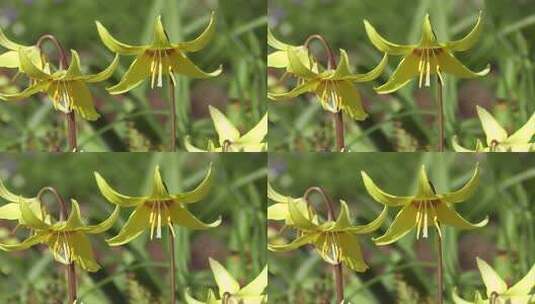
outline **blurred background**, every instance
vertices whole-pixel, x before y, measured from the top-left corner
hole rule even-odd
[[[224,222],[219,227],[204,231],[193,231],[176,226],[177,296],[179,303],[183,303],[183,293],[186,288],[190,288],[192,296],[205,301],[208,288],[218,290],[208,265],[208,256],[218,260],[243,284],[251,281],[259,274],[266,262],[266,232],[265,228],[266,192],[266,156],[262,154],[230,155],[219,156],[199,153],[111,154],[107,153],[50,155],[42,154],[11,155],[7,154],[0,155],[0,174],[6,187],[14,193],[30,197],[35,195],[44,186],[55,186],[65,199],[74,198],[79,201],[83,219],[90,224],[97,223],[108,217],[114,207],[99,193],[92,171],[98,171],[119,192],[133,196],[146,194],[150,190],[154,167],[159,164],[170,193],[192,190],[206,174],[210,161],[214,162],[215,178],[214,185],[207,198],[188,207],[190,211],[203,221],[211,222],[221,215]],[[117,234],[133,209],[125,208],[120,211],[120,218],[110,230],[102,234],[89,236],[98,262],[103,268],[95,273],[83,272],[78,267],[78,294],[82,303],[134,303],[138,304],[167,303],[169,294],[166,232],[162,240],[149,241],[149,232],[144,233],[132,242],[120,247],[110,248],[104,240]],[[0,251],[0,303],[26,303],[51,304],[64,303],[65,297],[64,267],[54,261],[49,251],[43,246],[37,246],[25,251],[9,253]],[[15,238],[10,232],[14,226],[12,222],[0,221],[0,242],[6,242]],[[54,212],[54,202],[51,197],[45,195],[45,200]],[[18,239],[26,238],[27,232],[20,228],[17,234]]]
[[[336,203],[340,199],[347,201],[355,224],[365,224],[376,218],[384,206],[373,200],[364,188],[360,174],[361,169],[366,171],[383,190],[395,195],[411,195],[416,187],[418,172],[422,163],[426,165],[429,177],[436,187],[439,194],[459,189],[472,176],[476,163],[480,163],[481,179],[478,188],[471,198],[455,206],[456,211],[471,222],[478,222],[489,215],[489,223],[485,227],[475,230],[459,230],[446,226],[442,229],[445,272],[445,303],[451,303],[451,294],[454,288],[467,300],[473,301],[475,290],[486,291],[476,266],[476,256],[491,264],[508,284],[514,283],[524,276],[535,262],[535,202],[535,159],[525,154],[490,154],[477,156],[464,153],[386,153],[315,154],[289,155],[269,156],[269,180],[274,188],[283,194],[300,198],[307,188],[313,186],[322,186]],[[427,239],[416,240],[415,231],[411,232],[394,244],[380,247],[375,246],[371,238],[383,235],[400,208],[390,208],[385,222],[377,232],[359,236],[365,259],[370,267],[367,272],[359,273],[344,270],[346,300],[352,303],[400,303],[404,304],[435,303],[436,285],[435,267],[436,255],[434,233]],[[270,273],[269,298],[275,303],[333,303],[334,294],[332,270],[309,246],[286,253],[269,253],[269,265]],[[280,222],[269,222],[268,231],[271,241],[285,241],[275,233],[280,227]]]
[[[266,2],[261,0],[203,0],[109,1],[105,0],[85,1],[75,1],[6,0],[0,2],[0,25],[8,37],[19,44],[33,45],[41,34],[52,33],[57,37],[66,49],[75,49],[80,53],[83,69],[92,73],[102,70],[112,61],[113,55],[101,42],[96,30],[95,21],[100,20],[118,40],[126,43],[138,45],[152,40],[154,21],[157,15],[162,15],[164,24],[172,41],[186,41],[195,38],[206,26],[212,9],[216,12],[217,33],[206,48],[189,56],[202,69],[213,72],[221,63],[224,68],[223,74],[215,78],[200,80],[193,80],[177,75],[177,141],[182,147],[184,137],[189,134],[196,145],[206,148],[208,137],[215,139],[216,134],[208,115],[208,104],[216,106],[226,114],[240,130],[249,130],[258,122],[266,111],[265,95],[266,79],[265,59],[266,55]],[[83,151],[136,151],[159,150],[166,147],[168,135],[168,94],[166,88],[151,90],[147,81],[139,88],[124,95],[110,96],[105,89],[118,82],[134,58],[130,56],[122,56],[119,68],[110,80],[90,86],[98,111],[102,116],[99,120],[89,123],[79,119],[79,145]],[[63,150],[65,145],[64,115],[53,110],[51,103],[42,96],[35,96],[26,101],[0,104],[0,150],[36,150],[40,151]],[[5,92],[22,89],[24,82],[14,86],[9,81],[14,71],[2,70],[0,74],[0,90]],[[54,50],[50,50],[51,57],[55,61]]]
[[[534,48],[535,44],[535,7],[532,0],[446,0],[442,1],[422,0],[410,1],[394,0],[361,1],[343,0],[268,0],[269,25],[278,40],[300,46],[309,35],[318,33],[325,36],[334,50],[342,48],[348,51],[354,71],[361,73],[369,71],[378,64],[382,55],[370,42],[364,29],[363,20],[367,19],[388,40],[401,45],[418,42],[422,22],[426,13],[430,14],[433,26],[440,41],[460,39],[474,27],[479,10],[483,10],[483,31],[479,41],[473,49],[455,55],[470,68],[479,72],[490,62],[492,70],[486,77],[470,80],[460,80],[446,75],[444,98],[445,108],[447,148],[451,146],[451,137],[456,134],[464,147],[475,148],[475,138],[485,139],[474,106],[479,105],[490,110],[508,131],[519,129],[535,110]],[[377,95],[373,89],[387,80],[400,60],[401,56],[390,56],[387,68],[381,77],[369,83],[357,84],[363,98],[365,107],[370,114],[369,119],[358,123],[345,116],[346,144],[351,151],[394,151],[435,150],[438,139],[435,124],[435,88],[418,90],[416,80],[401,90],[389,95]],[[324,112],[311,94],[286,102],[270,102],[270,129],[269,138],[271,150],[302,151],[330,150],[334,145],[334,133],[331,116]],[[276,84],[281,72],[274,70],[269,72],[269,84]],[[315,53],[325,64],[325,56],[319,48]]]

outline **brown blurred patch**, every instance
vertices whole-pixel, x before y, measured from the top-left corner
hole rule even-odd
[[[492,102],[495,98],[494,94],[487,88],[483,86],[480,80],[470,80],[463,82],[459,89],[458,96],[458,101],[459,113],[462,118],[471,118],[477,115],[476,109],[476,105],[478,105],[487,108],[487,109],[491,107]]]
[[[207,233],[203,233],[198,236],[192,240],[191,247],[191,253],[192,257],[191,262],[191,270],[193,271],[202,269],[206,269],[208,266],[208,258],[210,257],[214,259],[219,261],[223,261],[229,254],[226,243],[216,237],[211,235]]]

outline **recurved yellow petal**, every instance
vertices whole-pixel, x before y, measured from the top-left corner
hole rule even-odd
[[[68,68],[67,72],[65,76],[66,79],[71,79],[78,78],[82,76],[81,65],[79,55],[77,51],[73,50],[71,50],[71,61]]]
[[[287,52],[288,52],[289,67],[291,68],[292,72],[293,73],[299,77],[307,79],[313,78],[317,77],[317,74],[309,68],[307,66],[302,60],[302,56],[300,56],[298,52],[299,51],[294,48],[289,48]]]
[[[416,221],[417,208],[411,204],[402,208],[395,218],[393,222],[384,235],[373,239],[376,244],[380,246],[387,245],[392,243],[398,240],[407,234],[411,229],[415,227]]]
[[[80,232],[73,232],[68,236],[70,250],[71,252],[73,261],[77,264],[83,269],[90,272],[95,272],[100,269],[100,265],[96,262],[91,245],[90,241],[84,233]],[[49,247],[53,248],[52,246]]]
[[[422,27],[422,37],[419,46],[428,47],[430,47],[435,46],[436,42],[436,36],[433,30],[429,14],[426,14]]]
[[[99,224],[92,225],[88,225],[84,227],[84,231],[87,233],[92,234],[99,234],[104,232],[110,229],[116,221],[119,215],[120,207],[121,206],[117,205],[116,206],[114,210],[110,216]]]
[[[378,217],[368,224],[362,225],[353,226],[348,229],[344,230],[346,231],[358,234],[367,234],[377,230],[383,223],[386,217],[388,208],[385,204],[382,211]]]
[[[376,48],[385,53],[395,55],[405,55],[410,53],[417,45],[401,45],[392,43],[388,41],[380,35],[372,25],[366,20],[364,20],[365,29],[369,39]]]
[[[478,115],[487,138],[487,145],[489,146],[493,145],[494,140],[498,143],[504,142],[507,138],[507,132],[495,119],[487,110],[479,106],[476,106]]]
[[[215,33],[216,28],[215,23],[215,12],[212,11],[210,17],[209,23],[205,29],[198,37],[193,40],[186,42],[181,42],[173,45],[183,51],[191,52],[195,52],[200,50],[204,48],[213,37]]]
[[[18,50],[18,51],[20,63],[20,67],[23,72],[31,78],[39,80],[47,80],[51,79],[51,76],[46,73],[34,64],[31,59],[28,55],[28,50],[22,48]]]
[[[385,192],[378,187],[372,179],[368,176],[366,172],[361,171],[362,178],[366,189],[372,198],[379,202],[388,206],[403,206],[409,204],[413,199],[413,197],[405,196],[396,196]]]
[[[71,210],[68,218],[63,229],[71,231],[79,229],[86,225],[82,222],[80,210],[78,202],[72,198],[71,203]]]
[[[144,204],[140,205],[132,212],[124,226],[122,228],[118,235],[110,239],[107,239],[106,242],[111,246],[119,246],[127,243],[133,240],[143,233],[144,230],[150,227],[150,221],[149,223],[151,209]]]
[[[100,116],[96,110],[94,105],[93,98],[91,92],[87,86],[82,80],[78,80],[70,82],[69,87],[69,92],[72,96],[73,100],[72,109],[84,119],[91,121],[97,120]]]
[[[256,296],[261,295],[264,291],[268,284],[268,266],[266,265],[258,276],[252,281],[240,290],[238,293],[239,296]]]
[[[228,120],[224,114],[215,107],[209,106],[209,111],[214,125],[217,133],[219,137],[219,141],[220,145],[224,145],[226,141],[235,142],[240,138],[240,134],[237,128]]]
[[[227,292],[231,294],[235,294],[240,290],[240,286],[238,282],[234,278],[220,263],[213,259],[209,257],[209,264],[215,279],[217,285],[219,289],[219,293],[221,298]]]
[[[239,143],[244,144],[252,144],[261,143],[264,139],[267,134],[268,130],[268,114],[266,113],[253,129],[252,129],[244,135],[239,139]]]
[[[416,54],[412,53],[402,59],[400,63],[389,79],[386,83],[376,88],[376,91],[380,94],[387,94],[396,91],[404,86],[411,81],[411,79],[418,75],[419,75],[418,68],[420,58]]]
[[[19,55],[18,56],[18,51],[8,51],[0,55],[0,67],[11,68],[19,68],[20,64]]]
[[[471,229],[480,228],[484,226],[488,223],[488,216],[480,222],[475,224],[473,224],[467,221],[454,210],[448,206],[444,203],[439,203],[435,208],[436,212],[439,222],[448,225],[453,226],[460,229]]]
[[[139,86],[150,74],[150,66],[152,61],[152,57],[147,53],[144,52],[138,55],[138,56],[130,66],[119,83],[107,89],[111,95],[115,95],[122,94],[131,90]]]
[[[175,73],[181,74],[189,77],[196,78],[207,78],[219,76],[223,70],[222,65],[212,72],[206,72],[197,67],[196,65],[181,52],[176,51],[169,56],[170,62],[172,66]]]
[[[414,199],[425,199],[432,198],[436,197],[436,192],[433,186],[429,180],[427,174],[426,169],[424,165],[422,165],[420,171],[419,171],[417,187],[416,198]]]
[[[455,288],[452,293],[452,299],[454,303],[455,304],[475,304],[472,302],[470,302],[463,299],[459,297]]]
[[[151,47],[162,48],[171,47],[168,36],[163,25],[161,15],[158,15],[156,19],[154,26],[153,43]]]
[[[167,188],[161,176],[159,166],[156,166],[153,173],[152,187],[152,191],[150,197],[151,199],[155,200],[162,199],[164,200],[169,198],[170,196],[168,192]]]
[[[267,41],[268,45],[278,50],[286,50],[290,47],[294,47],[293,46],[285,43],[277,39],[273,34],[270,28],[268,26],[267,33]]]
[[[187,192],[177,194],[171,196],[180,203],[187,204],[194,203],[199,201],[206,197],[211,189],[214,180],[213,171],[213,164],[210,164],[207,172],[204,178],[198,186],[194,190]]]
[[[98,21],[96,21],[97,30],[102,41],[107,48],[116,53],[124,55],[139,55],[145,51],[149,46],[134,46],[123,43],[114,38],[104,26]]]
[[[475,72],[469,69],[453,56],[450,52],[446,50],[441,50],[436,56],[439,66],[441,71],[456,76],[460,78],[475,78],[487,75],[490,71],[490,65],[488,65],[482,70],[478,72]]]
[[[114,59],[107,68],[100,72],[96,74],[92,75],[84,76],[84,80],[89,83],[95,83],[104,81],[111,77],[118,66],[119,62],[119,56],[120,55],[116,54]]]
[[[530,142],[535,133],[535,114],[534,112],[528,121],[528,122],[508,138],[506,141],[509,144],[515,145],[526,144]]]
[[[268,98],[275,101],[292,99],[302,94],[315,91],[319,83],[319,80],[312,80],[314,81],[309,81],[302,84],[296,87],[290,91],[289,92],[281,93],[274,93],[268,92]]]
[[[341,79],[346,80],[348,80],[356,82],[368,82],[373,80],[377,78],[381,75],[385,68],[388,61],[388,55],[386,54],[385,53],[379,64],[373,69],[367,73],[363,74],[354,74],[341,77]]]
[[[288,205],[290,218],[294,226],[300,230],[307,231],[313,231],[317,230],[318,226],[308,219],[306,215],[303,214],[301,209],[298,207],[296,203],[290,203]]]
[[[15,251],[24,250],[36,245],[45,241],[47,237],[47,234],[42,232],[37,232],[37,233],[23,241],[23,242],[16,244],[6,244],[0,243],[0,249],[8,252]]]
[[[289,251],[294,250],[300,247],[313,242],[317,239],[318,235],[318,233],[308,233],[292,241],[291,243],[279,245],[280,244],[268,244],[268,248],[270,251],[277,252],[285,252]]]
[[[131,207],[139,205],[146,201],[149,197],[133,197],[124,195],[114,190],[98,172],[94,172],[95,178],[99,189],[102,195],[109,201],[114,204],[118,205],[122,207]]]
[[[490,297],[492,292],[496,292],[499,294],[503,294],[507,289],[507,285],[495,271],[492,267],[483,260],[478,257],[476,259],[478,267],[487,290],[487,296]]]
[[[472,150],[465,148],[458,143],[458,138],[455,134],[452,139],[452,146],[455,152],[477,152],[474,150]]]
[[[445,47],[449,50],[455,52],[465,51],[473,47],[479,38],[481,34],[482,30],[482,11],[480,11],[478,16],[477,21],[473,29],[462,39],[445,43]]]
[[[353,270],[357,272],[364,272],[368,269],[368,265],[366,263],[362,254],[361,248],[359,243],[357,237],[349,233],[338,233],[338,239],[341,258],[341,262],[348,267]]]
[[[359,121],[365,120],[368,115],[365,111],[363,107],[361,98],[360,94],[358,90],[351,82],[346,80],[337,81],[336,86],[339,95],[341,99],[340,107],[342,111],[343,111],[353,119]]]
[[[180,204],[172,204],[169,208],[171,219],[174,224],[190,229],[203,230],[216,227],[220,225],[222,221],[221,216],[215,221],[211,223],[205,223],[201,221],[188,211],[186,207],[185,207]]]
[[[7,37],[1,28],[0,29],[0,45],[9,50],[17,50],[20,48],[21,48],[28,47],[14,42],[8,38]]]
[[[479,165],[477,164],[473,174],[469,181],[460,189],[456,191],[450,193],[439,195],[443,200],[449,203],[457,203],[462,202],[469,198],[476,190],[479,183]]]
[[[20,208],[21,216],[26,226],[27,226],[33,229],[45,230],[49,228],[50,226],[39,218],[30,207],[28,203],[24,201],[20,201]]]
[[[351,227],[352,225],[352,220],[351,220],[349,208],[344,200],[340,200],[340,210],[334,226],[333,225],[332,230],[344,230]]]
[[[510,296],[521,296],[529,294],[529,293],[535,285],[535,264],[534,264],[525,276],[519,281],[510,288],[507,290],[506,294]],[[534,298],[535,300],[535,295]]]

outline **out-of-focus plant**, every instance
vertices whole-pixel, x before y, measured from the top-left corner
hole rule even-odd
[[[239,131],[228,119],[224,114],[215,107],[209,106],[209,110],[212,121],[218,135],[219,147],[214,146],[213,141],[209,140],[207,150],[204,150],[191,145],[189,135],[185,140],[184,144],[187,151],[192,152],[262,152],[267,151],[267,143],[263,142],[268,132],[268,113],[264,114],[263,118],[258,122],[256,126],[242,136]]]

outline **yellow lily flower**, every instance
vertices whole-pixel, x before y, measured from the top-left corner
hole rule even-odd
[[[400,63],[388,81],[383,85],[375,89],[380,94],[387,94],[398,90],[406,85],[414,78],[419,76],[419,87],[425,86],[430,87],[430,76],[436,73],[443,83],[443,73],[452,75],[462,78],[474,78],[484,76],[490,72],[490,65],[480,72],[473,72],[461,63],[452,53],[469,50],[476,42],[481,32],[481,14],[480,12],[475,26],[465,37],[459,40],[446,42],[438,42],[432,27],[429,14],[425,17],[422,28],[422,36],[418,44],[402,45],[392,43],[383,38],[367,20],[364,21],[366,31],[370,40],[375,47],[381,51],[391,55],[400,55],[404,56]]]
[[[19,50],[24,49],[27,53],[30,59],[36,66],[43,67],[44,63],[42,59],[41,52],[37,46],[32,46],[22,45],[10,40],[0,28],[0,45],[8,50],[8,51],[0,55],[0,67],[8,68],[19,69],[19,72],[22,72],[21,67],[19,56]]]
[[[12,94],[0,94],[0,99],[8,101],[16,101],[27,98],[39,92],[47,93],[52,100],[55,109],[65,113],[69,113],[74,111],[86,120],[96,120],[100,116],[96,111],[94,107],[92,95],[86,83],[94,83],[103,81],[111,77],[118,64],[118,56],[116,56],[111,65],[101,72],[93,75],[83,75],[80,68],[80,59],[77,51],[71,50],[71,62],[67,70],[60,70],[53,73],[49,71],[41,69],[34,64],[28,56],[25,50],[19,48],[19,57],[22,70],[26,74],[36,82],[20,93]]]
[[[22,242],[18,244],[0,244],[0,249],[7,251],[13,251],[24,250],[38,244],[45,244],[52,250],[55,260],[63,264],[68,265],[74,262],[86,271],[93,272],[99,271],[100,267],[96,261],[87,234],[99,234],[109,229],[115,222],[119,213],[119,207],[116,207],[110,217],[99,224],[93,225],[85,225],[81,218],[79,206],[76,200],[71,200],[72,204],[71,213],[66,221],[61,221],[51,224],[42,221],[34,212],[26,201],[20,200],[20,212],[23,219],[27,226],[35,231],[33,235]]]
[[[185,54],[188,52],[196,52],[204,48],[214,35],[215,31],[215,22],[214,13],[212,12],[208,26],[198,37],[193,40],[187,42],[171,43],[161,21],[161,16],[157,17],[154,28],[154,37],[152,43],[148,45],[134,46],[123,43],[114,38],[104,26],[100,22],[96,22],[98,32],[102,41],[107,48],[116,53],[123,55],[134,55],[136,58],[131,65],[119,83],[107,90],[113,95],[125,93],[137,87],[147,78],[151,77],[151,88],[163,86],[162,75],[168,75],[175,85],[174,73],[181,74],[189,77],[202,78],[214,77],[220,75],[222,71],[221,66],[213,72],[205,72],[198,68]]]
[[[485,226],[488,222],[488,217],[476,224],[472,224],[460,216],[450,205],[463,202],[473,194],[479,182],[479,167],[476,166],[473,176],[463,187],[456,191],[443,194],[437,194],[426,173],[425,166],[422,166],[418,178],[418,187],[415,195],[409,196],[397,196],[387,193],[380,189],[370,177],[363,171],[361,171],[362,176],[365,187],[372,198],[385,205],[391,207],[403,206],[395,218],[393,222],[384,235],[374,239],[377,245],[386,245],[395,242],[407,234],[415,227],[417,228],[416,238],[419,239],[420,235],[427,239],[429,226],[435,226],[439,235],[441,235],[440,224],[449,225],[461,229],[472,229]]]
[[[284,252],[296,249],[307,244],[312,244],[323,260],[330,264],[335,265],[342,263],[351,269],[358,272],[363,272],[367,270],[368,266],[363,258],[359,242],[355,236],[359,234],[367,234],[377,230],[384,221],[387,211],[386,206],[376,219],[365,225],[353,226],[348,206],[345,201],[340,200],[341,210],[336,221],[330,220],[320,224],[314,222],[308,219],[306,215],[302,213],[297,204],[288,204],[289,215],[294,227],[298,230],[300,236],[289,244],[282,245],[268,244],[268,249],[275,252]]]
[[[266,264],[261,273],[252,281],[244,287],[240,287],[239,283],[220,263],[209,257],[209,263],[217,285],[218,286],[220,299],[217,299],[212,290],[209,290],[208,298],[205,302],[199,301],[190,296],[188,290],[186,290],[185,295],[186,303],[191,304],[217,304],[221,303],[226,304],[262,304],[267,303],[266,297],[268,296],[264,293],[264,291],[268,283],[268,268]]]
[[[281,221],[285,221],[285,224],[289,226],[293,226],[293,222],[291,217],[289,213],[289,205],[295,204],[296,206],[307,219],[315,221],[315,219],[311,219],[312,212],[309,210],[307,202],[305,201],[303,197],[297,198],[292,197],[283,195],[278,192],[274,190],[270,183],[268,183],[267,189],[268,199],[276,203],[269,206],[267,210],[267,219],[270,220]]]
[[[304,46],[296,46],[285,43],[279,40],[274,36],[268,27],[268,32],[267,41],[268,45],[276,50],[268,55],[267,60],[267,67],[286,69],[286,72],[295,75],[289,62],[289,49],[292,49],[301,60],[302,63],[309,68],[313,65],[313,70],[317,71],[317,66],[314,62],[312,58],[309,54],[308,49]]]
[[[382,72],[387,62],[387,58],[386,54],[378,65],[371,71],[365,74],[353,74],[349,65],[349,60],[346,51],[341,49],[340,54],[341,60],[336,70],[330,69],[320,72],[315,71],[307,66],[298,51],[294,48],[287,49],[289,63],[292,73],[303,80],[297,87],[286,93],[268,93],[269,98],[277,101],[294,98],[302,94],[309,92],[315,93],[319,100],[324,110],[335,113],[342,111],[355,120],[363,120],[368,116],[363,107],[360,94],[353,84],[353,82],[359,83],[371,81],[379,76]]]
[[[467,301],[459,297],[454,290],[452,294],[453,298],[455,304],[503,303],[512,304],[524,304],[535,303],[535,293],[530,293],[533,287],[535,287],[535,265],[533,265],[527,274],[519,281],[515,285],[508,287],[506,283],[496,272],[492,267],[483,260],[478,257],[477,260],[477,265],[481,274],[486,290],[487,299],[484,301],[479,293],[476,294],[476,300],[472,302]]]
[[[486,137],[487,148],[478,140],[476,144],[476,150],[470,150],[459,145],[456,135],[452,140],[452,146],[456,152],[529,152],[535,150],[535,143],[530,142],[535,133],[535,113],[533,113],[528,122],[514,133],[509,136],[507,132],[487,110],[479,106],[476,106],[478,115]]]
[[[153,178],[151,195],[136,197],[127,196],[119,193],[110,187],[109,185],[99,173],[95,172],[96,181],[102,195],[111,203],[123,207],[136,207],[117,236],[107,240],[109,246],[117,246],[125,244],[133,240],[142,234],[145,230],[150,228],[150,237],[152,240],[156,231],[156,238],[160,239],[162,234],[162,226],[167,226],[175,238],[173,225],[177,225],[191,229],[206,229],[216,227],[221,223],[221,218],[210,224],[203,223],[187,210],[187,204],[195,203],[203,199],[208,193],[213,182],[212,169],[212,164],[203,180],[193,191],[174,194],[169,194],[160,174],[159,166],[155,167]]]
[[[219,147],[215,146],[212,141],[209,141],[207,150],[203,150],[192,145],[189,136],[185,138],[185,147],[187,151],[192,152],[262,152],[267,150],[267,143],[263,142],[268,130],[267,112],[262,118],[255,127],[242,136],[239,131],[228,119],[224,114],[215,107],[209,106],[209,112],[219,138]]]
[[[0,206],[0,219],[11,220],[18,221],[19,225],[26,226],[26,225],[20,211],[20,205],[22,201],[26,202],[30,209],[38,215],[39,219],[49,221],[49,218],[45,212],[41,208],[41,202],[35,197],[30,198],[17,195],[8,190],[0,179],[0,197],[8,202],[7,204]]]

